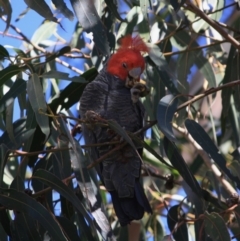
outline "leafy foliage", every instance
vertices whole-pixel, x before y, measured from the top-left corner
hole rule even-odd
[[[12,11],[14,7],[9,0],[0,0],[0,12],[2,19],[6,24],[5,37],[14,37],[6,32],[9,28],[16,32],[22,40],[22,49],[0,45],[0,219],[0,240],[88,240],[145,240],[152,237],[156,240],[215,240],[240,240],[239,231],[240,220],[239,189],[240,185],[239,122],[240,117],[239,78],[239,18],[237,12],[237,2],[219,0],[211,2],[211,7],[204,1],[198,1],[201,6],[196,5],[196,1],[105,0],[97,1],[69,0],[71,1],[53,0],[56,10],[52,10],[51,4],[43,0],[24,0],[28,7],[19,17],[18,22],[31,9],[45,19],[30,39],[25,35],[26,29],[17,30],[12,20]],[[145,215],[142,220],[126,227],[120,227],[107,193],[98,177],[94,168],[102,159],[91,161],[84,151],[87,147],[81,139],[81,124],[84,120],[79,117],[77,104],[86,85],[95,78],[109,56],[118,46],[118,39],[128,34],[139,34],[148,44],[150,52],[145,55],[146,67],[142,77],[143,81],[149,87],[150,93],[142,99],[147,113],[145,126],[137,133],[128,133],[114,121],[110,120],[97,123],[109,127],[122,137],[118,148],[127,144],[144,147],[142,178],[146,193],[153,209],[153,215]],[[76,26],[71,39],[67,44],[57,33],[59,28],[63,28],[61,22],[62,15],[72,21],[74,17]],[[146,131],[144,143],[137,135]],[[223,15],[229,15],[226,26],[223,22]],[[83,67],[83,71],[79,69],[79,61]],[[233,20],[230,15],[238,17]]]

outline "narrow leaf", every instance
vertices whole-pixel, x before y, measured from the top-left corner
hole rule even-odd
[[[105,2],[114,15],[118,20],[122,22],[124,21],[118,12],[117,5],[117,1],[115,0],[105,0]]]
[[[20,234],[21,241],[30,241],[32,240],[37,241],[41,241],[42,239],[38,231],[38,224],[35,219],[24,213],[22,213],[16,212],[15,215],[14,224],[18,234]]]
[[[0,164],[0,187],[3,187],[3,181],[4,173],[4,169],[8,159],[9,154],[10,154],[6,145],[2,143],[0,146],[0,161],[1,159]]]
[[[68,137],[71,144],[72,150],[69,152],[71,157],[72,165],[74,173],[81,191],[85,199],[88,199],[90,203],[90,207],[91,213],[95,220],[98,226],[96,226],[102,235],[104,239],[112,236],[112,232],[111,227],[107,218],[105,214],[102,210],[101,202],[102,203],[101,197],[98,192],[98,187],[96,186],[96,182],[93,181],[89,174],[89,170],[86,167],[88,164],[87,160],[83,153],[82,149],[80,145],[71,135],[64,121],[60,119],[61,126],[63,126],[65,132]]]
[[[49,62],[53,60],[58,57],[63,56],[65,54],[70,52],[71,51],[71,47],[67,46],[65,46],[58,51],[48,56],[47,55],[46,62]]]
[[[52,111],[55,112],[60,105],[61,107],[61,109],[68,109],[74,104],[78,102],[84,89],[86,85],[86,84],[72,82],[53,99],[49,105]],[[88,81],[91,81],[96,77],[98,73],[96,69],[94,68],[92,68],[88,70],[83,74],[80,76]],[[68,99],[68,101],[64,101],[67,99]]]
[[[6,130],[8,134],[9,138],[12,142],[16,144],[15,138],[14,136],[13,125],[12,121],[13,123],[13,115],[14,101],[11,101],[6,108]]]
[[[10,25],[12,14],[12,8],[10,3],[9,0],[0,0],[0,5],[3,9],[4,14],[7,15],[6,23],[6,27],[4,31],[4,33],[6,33]],[[1,13],[2,15],[2,10]]]
[[[27,83],[27,90],[29,98],[30,103],[35,114],[37,122],[39,125],[41,129],[41,130],[45,135],[45,142],[48,137],[50,133],[49,123],[49,119],[47,115],[44,114],[47,113],[47,107],[43,93],[43,90],[41,85],[40,80],[37,75],[38,74],[33,74],[30,78]]]
[[[55,78],[65,80],[69,80],[73,82],[82,83],[87,83],[87,82],[83,77],[79,76],[69,77],[69,74],[68,73],[59,71],[52,70],[48,72],[47,72],[42,75],[43,78]]]
[[[230,241],[231,239],[226,225],[224,220],[223,219],[219,214],[215,213],[214,212],[210,214],[207,212],[205,212],[204,217],[204,227],[207,234],[215,241]]]
[[[100,52],[104,55],[105,55],[109,56],[110,52],[106,31],[106,30],[98,14],[94,4],[93,0],[86,1],[82,0],[70,0],[76,15],[80,23],[86,32],[93,32],[93,39],[99,52]]]
[[[19,148],[22,147],[23,143],[32,135],[34,131],[33,129],[27,130],[26,127],[26,119],[24,118],[18,120],[13,123],[13,129],[15,140],[17,144],[17,145],[11,141],[7,132],[5,131],[0,138],[0,143],[4,143],[9,149]]]
[[[176,141],[176,139],[172,131],[172,120],[175,112],[176,112],[178,101],[176,97],[175,99],[172,95],[168,95],[164,97],[159,101],[157,112],[158,127],[167,138],[172,141]]]
[[[152,44],[148,44],[149,50],[150,48],[149,56],[152,61],[157,68],[158,73],[160,76],[162,82],[163,80],[164,85],[170,90],[173,95],[175,95],[179,94],[179,92],[176,87],[176,82],[177,84],[178,80],[174,74],[171,70],[163,54],[158,46]]]
[[[74,15],[72,11],[68,9],[68,8],[66,4],[63,0],[52,0],[53,3],[58,10],[67,18],[72,21],[74,19]]]
[[[5,84],[5,82],[15,75],[22,71],[23,70],[16,65],[11,65],[9,66],[4,69],[0,71],[0,87]]]
[[[36,45],[37,45],[45,40],[49,39],[56,31],[57,29],[57,24],[53,22],[51,22],[45,21],[34,33],[30,41]]]
[[[45,18],[45,19],[50,20],[57,23],[57,19],[54,17],[52,12],[51,11],[51,10],[44,0],[24,0],[25,2],[28,6],[29,7],[35,11],[40,15]]]
[[[78,232],[76,227],[75,224],[68,219],[64,217],[60,216],[58,216],[56,217],[61,226],[65,232],[68,236],[70,240],[79,241],[81,241],[79,235],[78,237]]]
[[[156,158],[164,164],[170,168],[173,168],[169,163],[165,161],[163,157],[158,154],[153,148],[140,138],[137,136],[133,134],[129,133],[129,135],[133,140],[137,142],[137,144],[139,144],[143,146],[143,148],[144,148],[154,156],[156,157],[154,158]]]
[[[176,241],[188,241],[188,231],[187,226],[185,222],[183,223],[181,222],[184,220],[180,218],[179,218],[181,210],[181,206],[179,205],[175,205],[169,209],[167,216],[167,220],[168,226],[173,236]],[[177,224],[181,223],[180,222],[182,223],[181,225],[176,228]]]
[[[167,139],[165,136],[163,142],[164,143],[164,147],[166,154],[168,157],[174,168],[176,168],[185,181],[187,183],[194,193],[195,193],[200,197],[202,196],[202,192],[201,188],[199,184],[192,173],[190,171],[185,161],[182,156],[179,152],[175,144]]]
[[[63,196],[71,202],[72,202],[76,209],[77,209],[81,212],[92,227],[94,226],[91,219],[89,215],[85,209],[82,204],[71,189],[66,186],[63,182],[54,175],[51,173],[42,169],[38,169],[34,174],[32,178],[35,178],[40,181],[50,186],[57,191]]]
[[[236,182],[236,183],[239,189],[240,187],[240,181],[238,177],[233,175],[230,171],[226,166],[226,161],[222,155],[220,153],[218,149],[213,142],[209,136],[201,126],[193,120],[188,119],[185,121],[185,125],[188,131],[194,139],[203,149],[217,164],[221,169],[231,180]]]
[[[9,54],[8,51],[3,47],[5,46],[0,45],[0,59],[9,58]]]
[[[2,112],[9,103],[10,102],[20,94],[24,91],[26,90],[26,81],[25,81],[22,79],[17,79],[13,84],[11,88],[9,90],[0,100],[0,112]]]
[[[53,217],[46,208],[37,202],[37,201],[26,194],[21,192],[19,192],[13,189],[3,189],[1,190],[9,194],[0,194],[0,203],[6,207],[12,209],[22,212],[26,214],[27,214],[34,219],[38,220],[41,225],[47,230],[54,240],[65,241],[67,240],[59,225]]]
[[[137,150],[133,142],[129,136],[128,135],[126,131],[114,120],[107,120],[107,122],[110,128],[113,130],[124,139],[127,143],[131,145],[134,150],[137,151]]]
[[[128,34],[132,34],[133,31],[137,24],[139,24],[143,19],[143,15],[140,7],[138,6],[134,6],[128,13],[126,19],[127,21],[121,23],[121,25],[118,31],[117,39]]]

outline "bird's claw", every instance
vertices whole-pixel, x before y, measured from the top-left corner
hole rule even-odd
[[[87,112],[86,110],[85,117],[88,122],[96,122],[100,120],[101,118],[101,116],[95,112],[91,110],[88,110]]]
[[[143,97],[149,94],[149,92],[150,92],[148,87],[145,85],[139,82],[137,83],[132,87],[130,91],[131,91],[131,96],[133,103],[135,103],[140,99],[138,98]]]

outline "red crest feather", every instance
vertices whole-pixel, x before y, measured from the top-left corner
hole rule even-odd
[[[145,62],[144,58],[141,53],[142,52],[147,52],[147,54],[150,50],[145,43],[139,36],[133,37],[131,35],[127,35],[120,40],[120,46],[118,50],[111,56],[108,62],[107,69],[107,71],[111,74],[115,76],[117,76],[122,80],[126,81],[127,78],[131,69],[138,68],[140,67],[143,72],[145,66]]]
[[[128,35],[124,37],[120,40],[121,45],[119,49],[119,50],[132,49],[141,52],[149,52],[149,49],[143,40],[138,35],[134,37],[130,36],[132,35]]]

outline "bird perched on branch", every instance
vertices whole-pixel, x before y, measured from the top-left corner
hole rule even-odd
[[[80,99],[80,112],[81,118],[89,119],[94,115],[106,120],[114,120],[126,131],[131,132],[135,132],[142,128],[143,124],[143,119],[145,110],[139,99],[144,94],[144,86],[139,81],[145,66],[145,61],[141,53],[150,51],[139,35],[135,37],[127,36],[121,39],[121,47],[110,58],[95,80],[87,85]],[[138,153],[128,144],[108,156],[101,162],[97,168],[98,173],[107,190],[111,195],[114,209],[121,225],[124,226],[128,224],[133,220],[138,220],[142,218],[145,211],[151,213],[152,211],[142,186],[140,183],[141,161],[139,154],[141,155],[142,149],[138,149]],[[115,141],[120,139],[118,135],[112,130],[105,126],[85,124],[83,126],[83,134],[86,144],[101,143]],[[97,147],[93,147],[88,150],[92,161],[96,160],[110,151],[119,144],[110,144]]]

